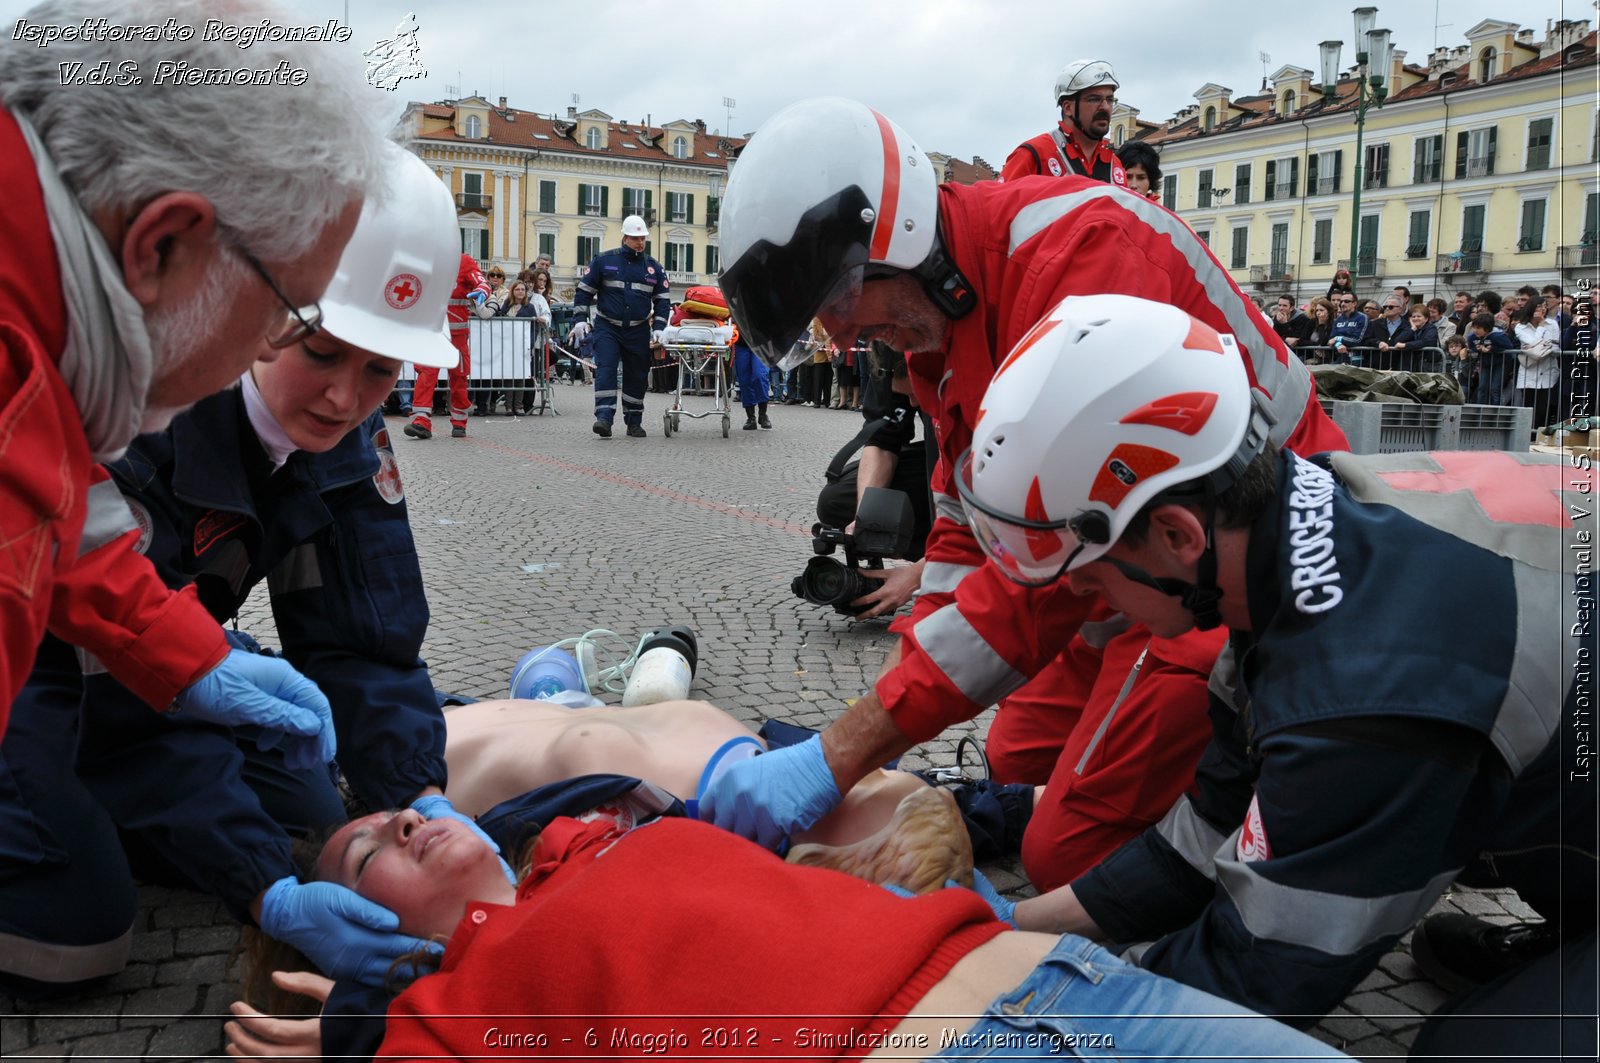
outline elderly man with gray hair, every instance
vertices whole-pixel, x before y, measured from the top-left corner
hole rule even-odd
[[[114,0],[53,0],[29,9],[0,42],[0,338],[0,733],[47,630],[79,648],[87,669],[106,670],[155,709],[225,726],[256,725],[303,765],[327,763],[335,752],[329,705],[322,692],[282,660],[233,650],[192,589],[172,593],[148,563],[127,557],[146,534],[99,463],[120,457],[137,434],[164,427],[174,415],[316,331],[323,295],[379,171],[382,137],[378,93],[363,85],[359,68],[326,43],[258,39],[247,49],[206,23],[293,25],[297,19],[265,0],[154,0],[132,7]],[[187,69],[230,73],[194,87],[161,83],[157,70],[184,63]],[[241,516],[218,511],[218,530]]]

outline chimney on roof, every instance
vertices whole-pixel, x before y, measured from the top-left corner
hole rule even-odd
[[[498,98],[498,109],[504,111],[507,107],[507,98],[503,95]]]
[[[567,108],[567,119],[575,121],[577,115],[576,106],[569,105]]]
[[[694,122],[697,132],[703,135],[707,133],[707,126],[703,119],[696,119]]]

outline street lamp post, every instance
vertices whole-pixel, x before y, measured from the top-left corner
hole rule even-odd
[[[1375,29],[1377,7],[1358,7],[1353,12],[1357,68],[1356,75],[1355,121],[1357,133],[1350,246],[1350,259],[1359,277],[1362,270],[1359,250],[1361,194],[1364,170],[1363,142],[1366,113],[1370,105],[1381,107],[1388,93],[1386,81],[1392,60],[1391,32],[1387,29]],[[1321,41],[1322,90],[1325,100],[1331,103],[1336,96],[1342,46],[1341,40]]]

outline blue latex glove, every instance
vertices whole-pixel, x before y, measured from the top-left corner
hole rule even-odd
[[[980,870],[973,868],[974,882],[973,890],[988,904],[999,920],[1013,927],[1017,926],[1015,913],[1016,903],[1002,896],[987,879]],[[947,885],[956,885],[951,880]]]
[[[195,718],[227,726],[251,725],[284,734],[282,745],[286,762],[294,771],[319,767],[335,759],[336,741],[329,703],[317,686],[282,659],[232,649],[217,666],[180,693],[175,701],[179,711]]]
[[[725,772],[699,797],[698,818],[755,841],[769,849],[776,849],[789,834],[811,827],[842,799],[818,735],[802,743],[773,751],[738,763]]]
[[[346,887],[324,881],[302,884],[291,876],[276,881],[263,896],[260,926],[268,935],[300,950],[330,977],[382,988],[393,961],[421,949],[443,953],[440,945],[398,933],[399,919],[394,913],[363,898]]]
[[[427,820],[442,818],[448,818],[464,824],[488,846],[497,855],[501,853],[501,848],[490,836],[486,834],[472,818],[457,811],[444,794],[422,796],[411,803],[410,808],[418,812]],[[517,883],[515,873],[503,857],[500,862],[507,879],[514,887]]]
[[[467,298],[477,306],[481,307],[485,302],[488,296],[481,290],[474,290],[468,293]]]

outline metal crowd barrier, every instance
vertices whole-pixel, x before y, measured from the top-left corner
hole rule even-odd
[[[476,408],[491,410],[500,397],[505,396],[508,414],[514,406],[525,412],[556,412],[550,388],[550,368],[544,364],[544,351],[538,352],[539,365],[535,366],[535,353],[532,349],[535,322],[528,318],[499,317],[484,319],[473,317],[468,320],[468,335],[471,366],[469,393]],[[409,390],[416,377],[415,366],[405,363],[397,385],[402,391]],[[445,386],[442,370],[440,386]]]

